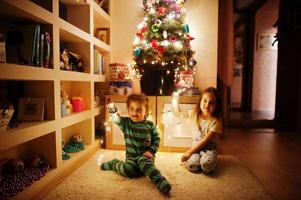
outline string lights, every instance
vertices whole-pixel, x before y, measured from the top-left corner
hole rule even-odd
[[[194,75],[196,62],[193,58],[194,51],[192,51],[190,43],[194,38],[189,35],[189,25],[184,23],[184,19],[186,12],[185,8],[183,7],[187,0],[144,0],[143,5],[145,14],[142,22],[138,26],[138,31],[134,37],[133,46],[134,64],[130,64],[136,69],[135,72],[140,75],[143,74],[143,67],[146,65],[155,65],[168,75],[175,75],[174,80],[177,86],[181,86],[179,83],[180,78],[182,78],[179,74],[180,71],[192,71],[192,75]],[[170,73],[172,69],[176,73]],[[193,76],[192,81],[193,83]]]

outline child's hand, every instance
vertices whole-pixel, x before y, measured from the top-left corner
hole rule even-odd
[[[182,155],[181,160],[183,162],[185,162],[190,158],[191,154],[187,152],[186,152]]]
[[[108,112],[112,114],[116,113],[118,110],[117,108],[111,100],[109,98],[107,108],[108,108]]]
[[[153,154],[151,152],[147,151],[143,153],[143,156],[148,157],[146,158],[152,159],[153,158]]]

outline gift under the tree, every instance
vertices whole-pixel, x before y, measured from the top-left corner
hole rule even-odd
[[[109,80],[112,81],[122,81],[126,80],[129,76],[129,69],[127,65],[126,64],[118,63],[112,63],[110,64],[109,65]]]
[[[193,79],[194,75],[193,70],[181,70],[177,72],[176,79],[176,86],[179,88],[189,88],[193,87],[193,83],[194,77]]]
[[[113,95],[128,95],[132,93],[132,84],[130,82],[126,82],[126,81],[124,82],[110,82],[110,94]]]

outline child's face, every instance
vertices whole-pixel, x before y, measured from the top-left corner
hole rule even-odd
[[[216,105],[216,98],[214,94],[208,92],[204,94],[203,95],[203,96],[201,100],[200,107],[201,110],[204,116],[212,116],[210,115],[214,112]]]
[[[131,101],[128,109],[128,114],[130,118],[133,122],[140,122],[144,120],[145,120],[146,112],[146,107],[145,105],[140,103],[136,101]]]

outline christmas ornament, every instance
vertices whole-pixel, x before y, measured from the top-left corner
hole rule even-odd
[[[134,49],[133,55],[136,57],[140,56],[142,51],[140,47],[139,49],[138,47]]]
[[[169,41],[173,43],[177,41],[177,37],[175,36],[171,36],[169,39]]]
[[[190,41],[196,38],[191,37],[189,34],[186,34],[186,38],[190,40]]]
[[[163,38],[166,39],[168,35],[167,33],[168,32],[164,30],[163,33]]]
[[[151,27],[152,32],[154,32],[155,33],[159,31],[160,25],[158,24],[153,24]]]
[[[167,11],[167,8],[165,7],[158,7],[157,11],[157,15],[160,17],[165,15]]]
[[[157,49],[158,45],[158,43],[156,39],[153,39],[151,42],[151,46],[155,49]]]
[[[183,27],[183,29],[185,33],[189,33],[189,28],[188,24],[185,24]]]

